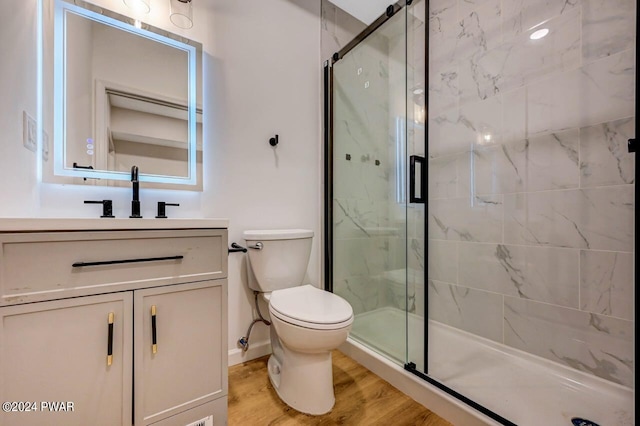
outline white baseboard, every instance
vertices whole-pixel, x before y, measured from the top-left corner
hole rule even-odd
[[[271,353],[271,345],[269,340],[260,342],[251,343],[247,351],[243,351],[242,349],[238,348],[232,349],[228,351],[228,366],[232,366],[258,358],[267,355]]]
[[[487,417],[448,394],[405,370],[400,366],[377,354],[352,339],[349,339],[339,347],[340,351],[368,369],[417,402],[455,425],[482,426],[500,424]]]

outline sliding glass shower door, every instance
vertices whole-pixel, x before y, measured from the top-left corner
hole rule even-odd
[[[332,189],[332,274],[333,291],[350,302],[356,314],[351,337],[374,350],[402,363],[406,360],[407,304],[415,304],[415,291],[408,289],[408,277],[412,272],[407,267],[410,256],[407,248],[408,236],[415,231],[415,224],[409,222],[408,217],[412,214],[411,191],[407,181],[410,174],[413,130],[407,110],[407,8],[395,8],[393,16],[338,56],[332,66],[332,151],[331,155],[333,184]]]

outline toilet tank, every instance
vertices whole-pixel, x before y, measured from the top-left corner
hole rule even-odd
[[[244,232],[243,236],[246,241],[248,249],[249,271],[249,287],[253,290],[263,292],[270,292],[281,289],[302,285],[306,272],[311,251],[311,244],[314,233],[310,230],[298,229],[281,229],[279,230],[249,230]],[[251,248],[262,245],[261,249]]]

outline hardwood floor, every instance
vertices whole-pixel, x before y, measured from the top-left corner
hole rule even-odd
[[[333,372],[336,403],[331,413],[320,416],[312,416],[301,413],[289,407],[281,401],[271,385],[267,373],[267,364],[268,356],[231,367],[229,371],[229,389],[228,422],[229,426],[296,425],[344,425],[429,426],[452,426],[451,424],[411,399],[365,368],[338,351],[334,351],[332,355],[333,359]]]

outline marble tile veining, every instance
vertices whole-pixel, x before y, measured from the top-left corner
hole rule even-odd
[[[561,130],[588,126],[634,115],[634,91],[629,89],[634,87],[635,73],[634,53],[631,49],[585,65],[577,69],[528,85],[504,95],[504,111],[505,133],[512,139],[523,139],[537,134],[555,132]]]
[[[542,301],[568,307],[578,308],[579,295],[579,250],[518,246],[498,244],[481,244],[459,242],[459,285],[485,290],[521,298]]]
[[[583,56],[586,63],[604,57],[609,56],[634,47],[635,33],[636,0],[582,0],[582,22]]]
[[[480,291],[460,286],[429,280],[428,286],[429,298],[429,318],[443,323],[475,334],[497,342],[502,342],[502,295]]]
[[[515,244],[622,251],[629,251],[633,250],[634,198],[634,188],[630,186],[609,187],[577,190],[566,190],[532,193],[522,193],[504,196],[505,210],[505,242]]]
[[[581,56],[580,43],[580,14],[578,8],[545,22],[545,27],[551,32],[541,40],[530,40],[530,31],[505,40],[499,47],[486,51],[479,51],[468,59],[460,62],[458,83],[461,104],[480,99],[485,99],[514,89],[561,71],[576,68],[580,65]]]
[[[451,110],[429,119],[429,153],[432,158],[438,156],[447,155],[469,151],[472,145],[482,143],[484,139],[488,137],[496,143],[501,142],[503,136],[502,125],[502,97],[493,97],[485,100],[468,104],[457,110]]]
[[[429,211],[428,226],[430,238],[455,241],[494,242],[502,242],[502,227],[503,205],[502,196],[489,195],[480,197],[431,200],[429,204]]]
[[[633,253],[590,251],[582,250],[581,255],[581,263],[580,306],[582,310],[599,314],[607,315],[633,321],[633,290],[634,286],[633,263]]]
[[[628,152],[627,141],[635,134],[635,121],[632,117],[587,127],[580,129],[580,157],[581,187],[629,184],[635,183],[635,155]]]
[[[504,30],[505,38],[510,38],[527,31],[534,27],[546,22],[550,19],[579,9],[583,0],[503,0]]]
[[[625,386],[632,387],[634,366],[633,355],[633,322],[576,310],[514,298],[505,298],[505,344],[538,355],[578,370],[590,373]]]
[[[579,187],[580,172],[578,164],[579,134],[578,129],[573,129],[518,141],[495,145],[478,146],[473,152],[472,161],[473,178],[476,193],[483,194],[526,192]]]
[[[389,269],[389,261],[390,243],[389,238],[383,237],[373,237],[371,238],[342,239],[334,246],[334,257],[341,260],[335,262],[334,273],[334,277],[337,279],[349,278],[358,276],[373,277],[380,275],[384,271]]]
[[[474,55],[479,51],[488,51],[500,45],[502,41],[501,14],[501,4],[500,0],[460,0],[458,5],[460,22],[457,35],[456,60],[466,59]],[[468,2],[471,1],[482,4],[478,6],[474,5],[469,11],[460,5]]]
[[[457,0],[431,0],[429,3],[429,30],[431,35],[441,33],[446,30],[451,30],[458,24],[457,5]]]
[[[432,115],[438,112],[445,111],[458,106],[459,91],[458,86],[458,69],[457,65],[452,65],[448,67],[437,69],[430,69],[429,84],[429,110]]]
[[[334,280],[334,292],[347,300],[352,307],[355,314],[369,311],[380,307],[380,282],[369,277],[358,276],[360,277],[351,277],[346,279]]]

